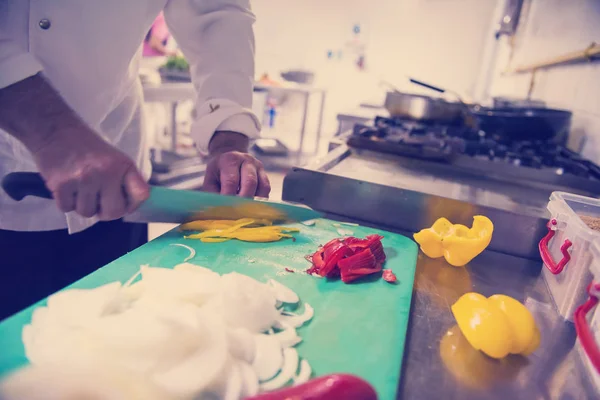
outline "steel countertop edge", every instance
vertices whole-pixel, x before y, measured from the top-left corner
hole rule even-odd
[[[445,216],[452,221],[470,225],[473,214],[481,213],[491,218],[495,224],[494,238],[489,249],[463,268],[451,267],[441,260],[432,260],[421,254],[418,258],[405,352],[397,399],[438,399],[442,396],[448,399],[567,399],[592,397],[593,388],[586,378],[575,346],[576,334],[573,324],[565,321],[557,313],[541,273],[542,263],[537,256],[537,243],[546,231],[547,214],[532,209],[522,213],[485,207],[471,203],[385,186],[327,173],[330,169],[352,154],[344,145],[309,165],[291,170],[284,179],[283,200],[301,202],[325,214],[328,218],[396,232],[411,237],[413,232],[428,226],[438,217]],[[442,359],[440,341],[456,323],[449,307],[463,294],[472,291],[488,296],[498,293],[509,295],[523,302],[532,312],[540,328],[542,337],[540,348],[530,357],[510,356],[500,362],[478,355],[465,363],[465,355],[455,350],[454,357]]]

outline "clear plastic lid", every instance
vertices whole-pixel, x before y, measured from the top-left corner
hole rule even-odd
[[[568,223],[570,227],[575,229],[587,239],[592,240],[597,237],[600,238],[600,199],[582,196],[564,192],[553,192],[550,198],[551,202],[548,207],[552,214],[560,214],[564,213],[569,214],[569,218]],[[575,216],[578,218],[573,218]]]
[[[590,266],[591,271],[594,276],[594,281],[600,284],[600,239],[597,239],[592,242],[590,246],[590,250],[592,254],[592,260]]]

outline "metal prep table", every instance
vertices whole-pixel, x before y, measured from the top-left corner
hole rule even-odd
[[[380,228],[408,235],[432,224],[439,217],[446,217],[455,223],[472,224],[472,215],[481,214],[488,216],[495,224],[494,236],[489,249],[464,268],[453,268],[441,260],[432,260],[421,254],[418,259],[402,374],[399,384],[399,399],[575,399],[592,398],[592,390],[575,349],[576,335],[573,324],[563,321],[556,311],[542,276],[537,244],[547,231],[546,226],[548,216],[545,208],[552,185],[521,185],[473,176],[449,176],[415,160],[362,150],[352,150],[342,144],[326,156],[303,168],[294,168],[284,179],[283,200],[301,202],[326,213],[328,217]],[[507,294],[523,302],[534,314],[542,335],[541,347],[530,357],[511,356],[501,361],[491,360],[469,347],[457,328],[450,307],[462,294],[472,291],[488,296],[498,293]],[[450,329],[453,336],[442,340]]]
[[[175,152],[177,148],[176,115],[177,104],[182,101],[195,99],[196,93],[192,83],[190,82],[163,82],[159,85],[153,85],[147,84],[143,86],[144,94],[144,100],[148,102],[160,102],[169,103],[171,107],[171,116],[170,127],[172,138],[171,150]],[[254,91],[272,91],[276,92],[298,94],[303,96],[303,111],[300,129],[300,140],[299,149],[302,150],[304,143],[309,110],[309,105],[310,99],[313,94],[320,96],[320,106],[318,115],[315,152],[318,151],[318,145],[321,137],[324,114],[324,109],[326,98],[326,90],[308,85],[292,84],[277,87],[256,83],[254,84]]]

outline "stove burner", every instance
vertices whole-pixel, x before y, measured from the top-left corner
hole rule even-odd
[[[477,131],[465,126],[443,125],[396,118],[376,117],[372,125],[355,125],[353,132],[347,143],[352,147],[361,148],[436,161],[451,162],[457,156],[469,156],[473,158],[502,164],[503,163],[540,170],[554,170],[557,175],[566,174],[593,180],[600,180],[600,167],[561,145],[540,141],[527,141],[507,143],[498,143],[481,131]]]

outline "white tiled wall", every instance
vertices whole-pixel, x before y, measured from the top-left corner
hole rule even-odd
[[[554,0],[526,0],[518,32],[514,42],[513,58],[509,62],[510,50],[509,42],[504,38],[497,66],[498,72],[491,88],[492,95],[509,95],[523,97],[527,95],[531,79],[531,74],[503,75],[502,71],[508,66],[513,67],[540,61],[574,51],[582,50],[595,41],[600,43],[600,0],[578,0],[574,1]],[[584,63],[562,66],[536,72],[532,97],[545,100],[550,106],[574,110],[574,117],[570,145],[575,150],[581,150],[585,156],[600,164],[600,62]]]

